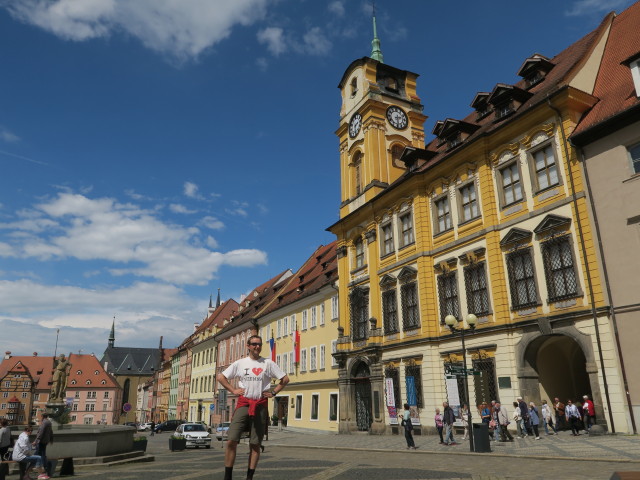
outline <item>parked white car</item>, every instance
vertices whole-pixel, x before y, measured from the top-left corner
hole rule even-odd
[[[177,437],[186,439],[186,446],[189,447],[191,446],[196,448],[203,446],[207,448],[211,448],[211,438],[205,426],[201,423],[185,423],[178,426],[174,434]]]
[[[144,422],[146,423],[142,423],[138,424],[138,431],[150,431],[151,429],[151,422]]]

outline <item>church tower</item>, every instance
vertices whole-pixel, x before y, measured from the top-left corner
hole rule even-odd
[[[342,102],[340,113],[340,125],[336,133],[339,139],[341,170],[341,194],[340,217],[344,217],[369,201],[392,183],[406,171],[404,164],[399,160],[406,146],[424,148],[424,122],[427,117],[423,115],[423,107],[416,91],[417,74],[384,64],[376,27],[375,14],[373,20],[374,36],[371,55],[352,62],[346,70],[338,86],[341,92]]]

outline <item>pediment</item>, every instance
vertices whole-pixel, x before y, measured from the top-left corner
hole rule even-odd
[[[532,235],[531,231],[515,227],[511,229],[500,242],[500,245],[503,246],[513,243],[528,241]]]
[[[410,280],[416,278],[417,274],[418,273],[416,269],[411,267],[403,267],[398,275],[398,279],[401,281],[405,281]]]
[[[566,226],[571,224],[571,219],[566,217],[558,216],[560,215],[550,214],[545,217],[542,221],[533,231],[537,234],[550,230]]]
[[[391,287],[396,285],[397,281],[393,276],[386,274],[381,278],[380,283],[379,283],[381,287]]]

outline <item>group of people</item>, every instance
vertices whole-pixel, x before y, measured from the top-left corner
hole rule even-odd
[[[540,424],[544,428],[545,435],[556,435],[559,430],[570,429],[574,436],[580,435],[580,430],[584,429],[586,434],[596,422],[595,406],[589,396],[584,394],[582,402],[574,403],[570,398],[565,405],[557,396],[551,406],[543,399],[540,409],[533,400],[527,404],[522,397],[518,397],[513,403],[513,411],[510,415],[506,406],[497,401],[492,401],[491,404],[483,403],[478,406],[478,414],[482,422],[487,424],[490,434],[490,439],[503,442],[515,440],[508,427],[513,421],[517,429],[517,435],[521,437],[534,436],[536,440],[540,439]],[[441,444],[446,445],[458,445],[453,436],[454,430],[454,425],[459,419],[464,429],[463,441],[469,437],[469,410],[467,404],[461,406],[458,417],[447,401],[443,403],[443,409],[436,408],[434,420]],[[413,427],[411,420],[409,404],[405,404],[401,424],[404,428],[407,449],[417,449],[412,435]]]
[[[42,413],[41,420],[35,439],[32,443],[30,437],[33,431],[32,425],[27,425],[19,436],[13,447],[11,459],[24,464],[25,475],[22,480],[30,479],[30,472],[34,467],[38,470],[39,474],[37,478],[42,480],[51,478],[46,474],[47,459],[46,450],[48,445],[53,443],[53,432],[52,425],[47,413]],[[11,433],[6,419],[0,419],[0,458],[4,460],[11,445]]]

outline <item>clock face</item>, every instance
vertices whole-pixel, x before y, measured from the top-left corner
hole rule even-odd
[[[406,113],[400,108],[396,106],[390,106],[387,110],[386,115],[389,122],[393,127],[400,130],[406,128],[408,124],[408,119]]]
[[[359,132],[362,124],[362,117],[359,113],[355,113],[352,117],[349,124],[349,134],[351,138],[353,138],[358,135]]]

